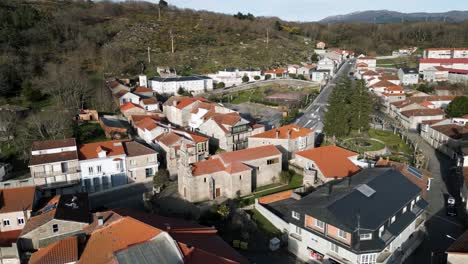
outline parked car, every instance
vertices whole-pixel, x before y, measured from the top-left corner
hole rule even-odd
[[[446,210],[446,214],[449,216],[455,216],[457,215],[456,210],[456,206],[455,208],[456,203],[455,199],[451,196],[449,196],[449,198],[447,200]]]

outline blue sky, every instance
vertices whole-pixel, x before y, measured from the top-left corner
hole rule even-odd
[[[284,20],[297,21],[316,21],[331,15],[339,15],[357,11],[386,9],[394,11],[407,12],[443,12],[453,10],[468,10],[468,0],[407,0],[361,0],[166,0],[172,5],[182,8],[189,8],[199,10],[205,10],[233,14],[239,11],[245,13],[249,12],[257,16],[277,16]],[[158,2],[158,0],[149,0],[153,2]]]

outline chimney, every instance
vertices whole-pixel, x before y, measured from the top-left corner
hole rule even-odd
[[[279,134],[280,132],[277,128],[275,132],[276,134],[276,138],[278,139],[279,138]]]
[[[104,223],[104,221],[103,216],[98,216],[98,226],[102,226]]]

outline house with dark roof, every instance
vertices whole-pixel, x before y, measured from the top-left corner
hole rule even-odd
[[[129,126],[128,121],[123,118],[117,116],[109,115],[104,115],[99,118],[99,122],[101,127],[104,131],[107,138],[112,139],[119,139],[126,138],[128,134],[128,130]]]
[[[386,263],[390,261],[394,263],[402,263],[407,256],[421,243],[423,236],[424,212],[428,204],[421,196],[421,189],[394,168],[370,168],[363,171],[338,183],[327,184],[304,196],[291,192],[275,194],[257,199],[255,208],[278,228],[288,234],[288,250],[304,261],[317,260],[321,261],[327,259],[334,263]]]
[[[461,264],[468,263],[468,230],[467,230],[459,237],[452,243],[446,251],[447,257],[447,263],[452,264]]]
[[[128,141],[123,143],[126,155],[125,162],[126,163],[127,177],[129,182],[148,182],[153,180],[153,176],[157,173],[159,165],[158,161],[157,152],[153,149],[149,147],[135,141]]]
[[[400,68],[398,71],[398,76],[400,79],[402,84],[405,85],[410,85],[417,84],[419,81],[419,73],[418,69],[414,68]]]
[[[46,194],[44,195],[54,195],[57,193],[71,193],[79,189],[80,177],[80,173],[78,159],[77,146],[74,138],[68,138],[70,139],[65,139],[41,141],[32,142],[31,157],[29,163],[30,172],[36,186]]]
[[[185,199],[191,202],[198,202],[202,201],[213,200],[221,196],[227,198],[234,198],[247,195],[258,187],[264,186],[273,183],[279,179],[279,175],[282,167],[282,153],[273,145],[268,145],[229,152],[225,152],[210,158],[210,159],[190,164],[185,156],[181,156],[178,168],[178,186],[179,194]]]
[[[155,77],[148,80],[149,87],[154,91],[160,94],[168,94],[173,95],[177,94],[179,89],[181,88],[190,93],[195,95],[205,93],[213,90],[213,79],[207,76],[197,75],[192,76],[170,77],[169,78]]]
[[[98,222],[86,228],[86,234],[66,238],[40,249],[31,256],[29,263],[37,264],[64,263],[76,263],[80,264],[97,263],[175,263],[202,264],[209,263],[232,264],[240,264],[249,263],[247,259],[233,249],[217,235],[217,230],[211,227],[207,227],[177,219],[117,209],[113,211],[109,211],[95,214],[98,218]]]
[[[52,198],[40,209],[32,214],[31,218],[27,221],[18,239],[18,248],[23,252],[30,252],[47,246],[61,239],[78,234],[84,233],[83,228],[91,223],[91,216],[89,208],[88,193],[77,193],[72,195],[59,195]]]

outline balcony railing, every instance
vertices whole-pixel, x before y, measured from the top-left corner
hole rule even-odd
[[[33,173],[33,177],[49,177],[61,175],[78,173],[79,172],[79,168],[77,167],[69,167],[65,172],[61,171],[50,171],[44,172],[46,171],[40,172],[35,172]]]

